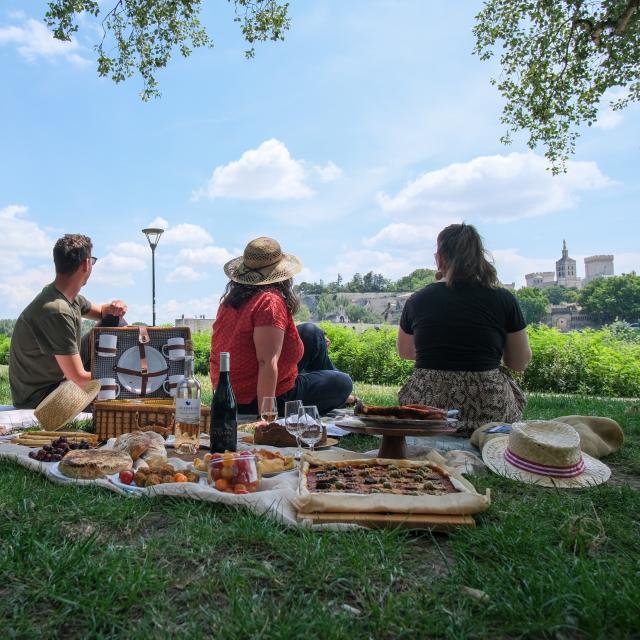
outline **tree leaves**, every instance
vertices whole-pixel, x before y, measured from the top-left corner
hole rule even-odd
[[[541,145],[546,147],[545,156],[549,159],[553,173],[566,170],[566,161],[574,153],[579,125],[595,123],[605,90],[625,86],[629,92],[614,101],[612,107],[617,110],[640,98],[640,0],[606,0],[587,2],[580,0],[487,0],[483,9],[476,17],[474,52],[484,61],[492,57],[496,48],[501,44],[501,76],[493,81],[506,100],[501,120],[507,126],[501,142],[509,144],[515,131],[528,131],[528,146],[533,149]]]
[[[111,0],[110,8],[93,0],[50,0],[45,20],[57,39],[69,41],[78,28],[78,19],[85,12],[101,19],[102,40],[95,46],[99,76],[109,76],[117,84],[138,73],[144,82],[141,96],[145,101],[160,96],[156,75],[157,71],[166,67],[176,48],[183,57],[188,57],[195,48],[214,46],[200,19],[202,0]],[[240,24],[244,38],[249,44],[269,40],[283,40],[285,31],[289,29],[288,4],[273,0],[227,0],[233,3],[236,15],[234,20]],[[253,45],[245,54],[252,58],[255,53]]]

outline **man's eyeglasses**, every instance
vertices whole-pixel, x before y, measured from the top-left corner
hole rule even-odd
[[[91,263],[93,266],[97,262],[98,258],[94,256],[90,256],[92,257],[87,258]]]

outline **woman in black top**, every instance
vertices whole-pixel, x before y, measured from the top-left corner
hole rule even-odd
[[[521,417],[526,401],[523,393],[505,368],[523,371],[532,357],[521,309],[514,295],[499,285],[495,268],[486,259],[480,236],[473,226],[465,224],[453,224],[442,230],[438,237],[436,258],[438,282],[430,284],[412,295],[403,309],[397,343],[399,355],[403,358],[417,361],[414,371],[399,393],[400,404],[427,404],[449,409],[459,409],[462,430],[470,432],[489,421],[513,422]]]

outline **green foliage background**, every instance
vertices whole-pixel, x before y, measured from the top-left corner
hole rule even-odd
[[[626,322],[617,322],[600,330],[563,333],[542,325],[527,327],[534,358],[525,372],[516,376],[526,391],[589,394],[607,396],[640,397],[640,330],[631,328]],[[346,326],[321,323],[331,343],[330,355],[336,367],[350,374],[356,382],[399,386],[405,382],[413,369],[413,362],[400,359],[396,350],[397,328],[385,325],[359,333]],[[193,333],[196,374],[208,375],[211,337],[209,333]],[[0,334],[0,364],[8,364],[10,337]]]

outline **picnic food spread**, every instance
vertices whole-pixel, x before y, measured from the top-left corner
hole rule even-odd
[[[100,449],[78,450],[69,452],[60,462],[58,468],[61,473],[69,478],[84,479],[94,479],[106,477],[122,470],[131,468],[133,461],[128,453],[104,448]]]

